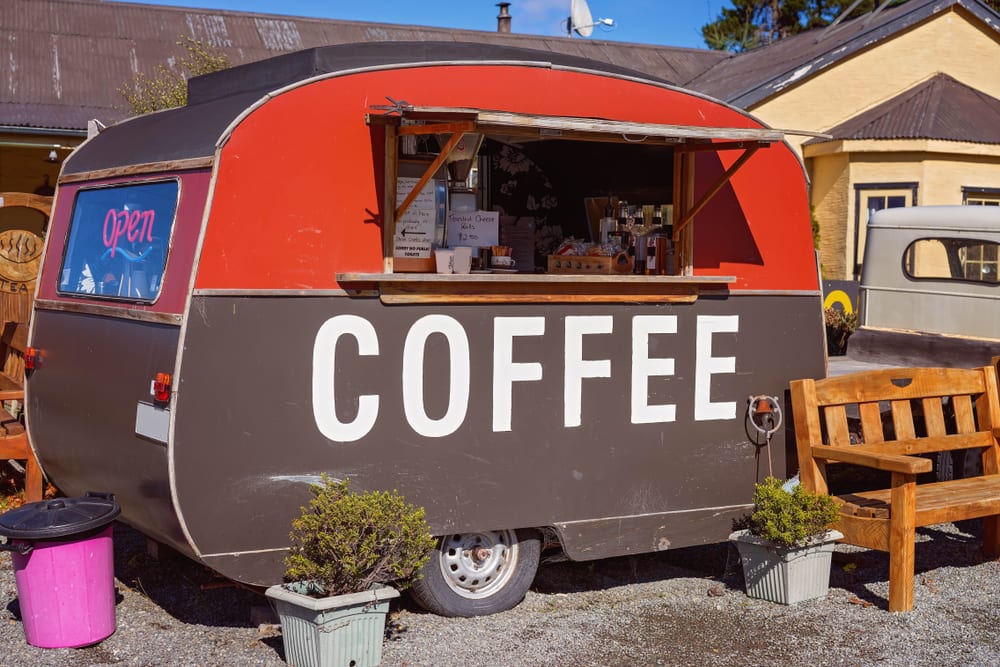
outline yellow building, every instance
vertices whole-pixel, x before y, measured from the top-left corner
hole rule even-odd
[[[899,6],[825,28],[804,33],[740,57],[744,62],[719,64],[694,81],[694,86],[742,106],[772,126],[818,131],[830,135],[829,139],[798,137],[798,145],[811,180],[811,197],[821,236],[821,262],[825,279],[856,279],[860,268],[869,211],[894,206],[958,204],[1000,204],[1000,39],[1000,16],[976,0],[945,2],[911,0]],[[730,78],[743,72],[754,84],[738,95],[712,84],[713,71],[722,68]]]

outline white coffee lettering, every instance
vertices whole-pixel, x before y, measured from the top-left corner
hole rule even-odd
[[[702,315],[697,317],[695,381],[695,412],[694,417],[696,421],[719,420],[730,420],[736,417],[736,401],[711,402],[711,387],[712,375],[726,373],[731,374],[735,373],[735,357],[712,357],[713,334],[718,333],[737,333],[739,329],[739,317],[734,315],[728,316],[714,316]]]
[[[583,336],[590,334],[610,334],[613,330],[613,317],[609,316],[567,316],[565,320],[565,361],[564,384],[564,424],[567,428],[581,426],[582,400],[582,379],[587,378],[607,378],[611,376],[611,359],[589,360],[583,359]]]
[[[409,424],[417,434],[427,437],[443,437],[454,433],[464,422],[468,407],[471,376],[469,344],[466,332],[460,323],[451,317],[440,315],[428,315],[417,320],[409,330],[404,344],[402,378],[404,413]],[[426,413],[424,399],[424,355],[427,338],[434,334],[443,334],[448,341],[450,370],[448,406],[444,416],[439,419],[432,419]]]
[[[671,357],[650,357],[650,336],[654,334],[677,334],[677,317],[673,315],[667,316],[634,316],[632,322],[631,395],[631,423],[637,424],[672,422],[676,420],[676,404],[649,405],[649,378],[654,377],[670,376],[675,374],[675,360]]]
[[[511,431],[513,382],[540,381],[543,375],[541,362],[513,362],[513,341],[515,337],[526,336],[543,336],[545,331],[545,317],[496,317],[494,321],[493,364],[493,416],[492,423],[494,432]]]
[[[363,356],[379,355],[378,338],[375,329],[366,319],[352,315],[340,315],[327,320],[320,328],[315,339],[313,355],[313,413],[318,428],[325,437],[337,442],[352,442],[363,438],[373,427],[378,416],[379,395],[361,395],[358,399],[358,411],[353,421],[341,422],[337,416],[335,393],[336,361],[336,346],[341,336],[350,335],[357,341],[359,354]]]

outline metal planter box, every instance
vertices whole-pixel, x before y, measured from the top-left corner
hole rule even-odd
[[[737,545],[743,565],[747,596],[787,605],[826,596],[828,589],[834,542],[844,536],[837,531],[829,530],[821,542],[803,547],[782,547],[763,540],[744,530],[731,534],[729,539]]]
[[[330,667],[342,665],[353,665],[357,667],[376,667],[380,664],[386,616],[389,608],[389,600],[400,596],[396,589],[387,586],[363,592],[323,598],[316,598],[291,590],[284,585],[274,585],[264,592],[273,602],[280,619],[286,662],[297,667]]]

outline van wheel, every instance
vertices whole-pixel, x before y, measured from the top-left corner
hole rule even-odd
[[[510,609],[520,603],[533,581],[539,561],[540,541],[538,533],[533,530],[503,531],[456,534],[444,536],[421,571],[422,576],[413,583],[410,596],[423,608],[438,615],[468,617],[492,614]]]

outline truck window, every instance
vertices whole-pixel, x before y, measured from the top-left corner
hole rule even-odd
[[[177,179],[116,186],[81,189],[76,195],[60,274],[59,293],[92,296],[142,302],[154,302],[160,291],[178,200],[179,184]]]
[[[994,284],[998,282],[998,243],[975,239],[937,238],[927,238],[915,241],[908,246],[904,255],[904,267],[908,277],[918,279],[922,278],[945,279],[961,281],[983,282]]]

